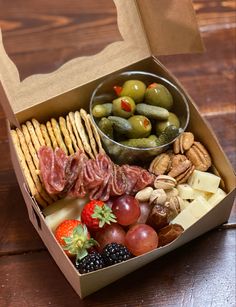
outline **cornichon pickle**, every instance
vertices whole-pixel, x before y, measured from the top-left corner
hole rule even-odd
[[[115,116],[109,116],[108,118],[113,124],[113,126],[114,130],[121,134],[127,134],[130,130],[131,132],[132,127],[128,120],[125,119],[121,117]]]
[[[122,144],[130,147],[143,148],[152,148],[157,146],[157,142],[156,144],[157,139],[156,136],[151,135],[147,138],[135,138],[119,142]]]
[[[112,103],[106,103],[102,104],[99,104],[93,107],[92,113],[94,117],[98,118],[105,117],[110,115],[112,111]]]
[[[113,123],[107,118],[104,117],[99,121],[98,126],[101,130],[103,132],[110,138],[113,139]]]
[[[165,127],[172,125],[176,127],[177,128],[181,127],[180,126],[180,123],[178,117],[173,113],[169,112],[169,116],[168,116],[167,120],[158,122],[157,124],[156,122],[156,134],[159,135],[167,128]]]
[[[160,120],[167,120],[169,116],[169,112],[167,109],[160,107],[150,105],[142,103],[136,105],[136,111],[137,113],[148,117],[149,118]]]
[[[160,135],[156,141],[156,146],[160,146],[168,143],[172,141],[175,137],[179,135],[179,129],[177,128],[173,125],[170,125],[165,128],[165,129]]]

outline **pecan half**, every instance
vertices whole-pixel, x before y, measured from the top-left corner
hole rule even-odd
[[[194,142],[193,146],[189,149],[186,153],[187,158],[190,160],[195,167],[195,169],[202,171],[207,171],[208,169],[211,165],[211,158],[208,152],[204,146],[199,142]]]
[[[194,142],[194,135],[190,132],[184,132],[176,139],[173,145],[173,150],[175,154],[182,153],[182,155],[185,151],[190,149]]]
[[[154,159],[151,163],[149,167],[149,170],[150,172],[155,174],[156,175],[161,175],[165,173],[169,170],[171,161],[170,156],[166,153],[162,153],[154,158]]]
[[[194,170],[195,167],[194,166],[191,161],[187,159],[184,155],[176,155],[173,159],[171,169],[168,175],[174,178],[175,178],[178,183],[185,183],[190,176]]]

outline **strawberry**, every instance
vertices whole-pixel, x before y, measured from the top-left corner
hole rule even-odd
[[[62,247],[65,251],[65,252],[69,257],[76,256],[76,260],[80,260],[88,254],[87,249],[98,244],[95,240],[91,238],[86,226],[86,225],[82,224],[79,220],[71,219],[70,220],[66,220],[61,223],[56,229],[55,232],[55,236],[57,240]]]
[[[104,202],[97,200],[91,200],[90,202],[85,205],[82,211],[81,216],[81,221],[91,230],[97,230],[101,228],[106,224],[110,224],[112,222],[116,222],[116,218],[114,214],[112,212],[111,208],[104,203]]]

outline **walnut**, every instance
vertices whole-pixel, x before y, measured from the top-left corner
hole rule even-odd
[[[182,155],[185,151],[190,149],[194,142],[194,135],[190,132],[184,132],[176,139],[173,145],[173,149],[175,154],[182,153]]]
[[[165,173],[169,170],[171,161],[170,155],[166,153],[162,153],[154,158],[149,167],[149,171],[152,173],[153,173],[158,176],[159,175],[161,175]]]
[[[161,175],[157,176],[154,182],[154,187],[158,189],[162,189],[167,190],[175,187],[177,183],[177,182],[173,177],[165,175]]]
[[[195,167],[195,169],[202,171],[207,171],[208,169],[211,165],[211,158],[208,152],[204,146],[199,142],[194,142],[193,146],[189,149],[186,153],[187,158],[190,160]]]
[[[160,229],[158,232],[159,242],[158,246],[163,246],[168,244],[174,240],[182,234],[184,230],[182,226],[177,224],[172,224],[165,226],[166,227]]]

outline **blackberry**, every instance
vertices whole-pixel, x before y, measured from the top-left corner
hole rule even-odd
[[[102,269],[105,265],[104,261],[102,257],[99,253],[95,252],[94,252],[90,254],[89,254],[77,263],[76,262],[76,267],[78,271],[82,274],[94,271],[100,269]]]
[[[129,251],[124,245],[116,243],[109,243],[111,244],[107,244],[102,251],[102,256],[107,266],[122,262],[127,260],[131,258],[132,256],[132,255]]]

